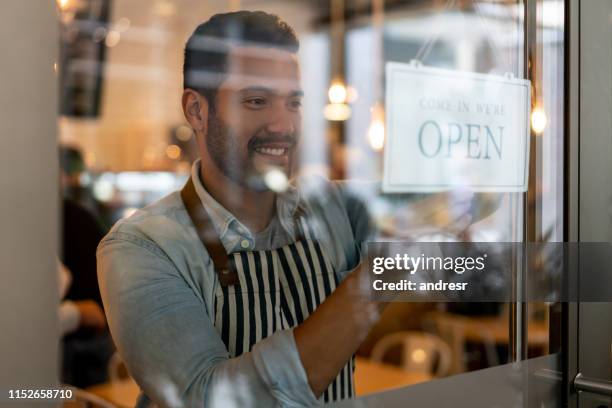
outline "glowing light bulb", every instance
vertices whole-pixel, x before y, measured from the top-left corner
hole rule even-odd
[[[189,141],[192,137],[193,136],[193,132],[192,128],[186,125],[180,125],[176,130],[176,135],[179,140],[185,142]]]
[[[324,109],[324,116],[327,120],[332,121],[345,121],[350,117],[351,113],[351,108],[347,104],[343,103],[331,103],[326,105]]]
[[[342,104],[346,102],[348,93],[346,86],[341,81],[336,81],[329,87],[328,93],[329,101],[333,104]]]
[[[110,30],[106,36],[105,41],[105,45],[110,48],[114,47],[115,46],[119,43],[121,36],[119,32],[119,31],[114,30]]]
[[[535,134],[541,134],[545,130],[547,123],[547,119],[544,110],[538,107],[532,111],[531,116],[531,128]]]
[[[372,109],[372,117],[370,125],[367,132],[368,141],[373,150],[378,151],[382,150],[384,146],[385,137],[384,111],[381,105],[378,102]]]
[[[370,125],[368,132],[368,140],[373,150],[378,151],[382,150],[384,146],[385,132],[384,124],[378,120],[373,120]]]
[[[69,0],[57,0],[57,4],[60,10],[65,10],[68,6]]]
[[[181,148],[178,146],[173,144],[168,146],[167,146],[165,151],[168,158],[175,160],[179,158],[181,154]]]

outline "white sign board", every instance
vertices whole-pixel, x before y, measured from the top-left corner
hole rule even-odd
[[[529,80],[453,71],[391,62],[386,65],[386,131],[383,192],[432,192],[460,188],[476,191],[503,192],[527,191],[529,143],[530,86]]]

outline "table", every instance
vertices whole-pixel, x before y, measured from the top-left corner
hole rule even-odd
[[[407,372],[389,364],[378,363],[364,358],[356,357],[355,383],[356,393],[359,396],[410,385],[430,380],[433,378],[426,374]],[[133,408],[135,404],[140,391],[138,386],[132,378],[122,380],[90,387],[86,390],[111,402],[121,408]]]
[[[98,385],[87,388],[86,390],[114,404],[120,408],[134,408],[140,392],[140,389],[132,378],[125,379]]]
[[[411,385],[431,380],[432,376],[425,374],[405,371],[392,365],[376,362],[364,358],[356,357],[355,382],[355,389],[357,397],[382,391]]]

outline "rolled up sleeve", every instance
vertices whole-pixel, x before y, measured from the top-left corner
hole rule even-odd
[[[268,406],[302,407],[316,405],[317,401],[309,386],[295,343],[292,330],[280,331],[256,344],[252,352],[230,359],[226,348],[216,330],[196,289],[187,283],[170,259],[152,243],[141,240],[112,239],[107,237],[98,247],[98,272],[102,296],[110,328],[118,349],[130,372],[145,394],[159,406],[183,407]]]
[[[316,399],[309,385],[306,373],[301,362],[293,334],[293,329],[275,333],[274,335],[255,345],[252,352],[255,366],[262,379],[274,397],[283,405],[291,405],[295,404],[309,406],[316,404]]]

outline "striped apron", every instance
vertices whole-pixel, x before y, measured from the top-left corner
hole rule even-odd
[[[294,216],[296,236],[295,242],[277,249],[233,253],[228,255],[216,234],[213,225],[196,192],[191,179],[180,193],[201,241],[212,259],[219,278],[219,283],[215,294],[213,323],[227,348],[230,357],[236,357],[251,350],[255,344],[279,330],[292,328],[303,322],[336,288],[338,280],[324,248],[319,243],[305,221],[304,212],[299,209]],[[321,397],[320,402],[330,402],[354,397],[354,357],[346,364]]]

